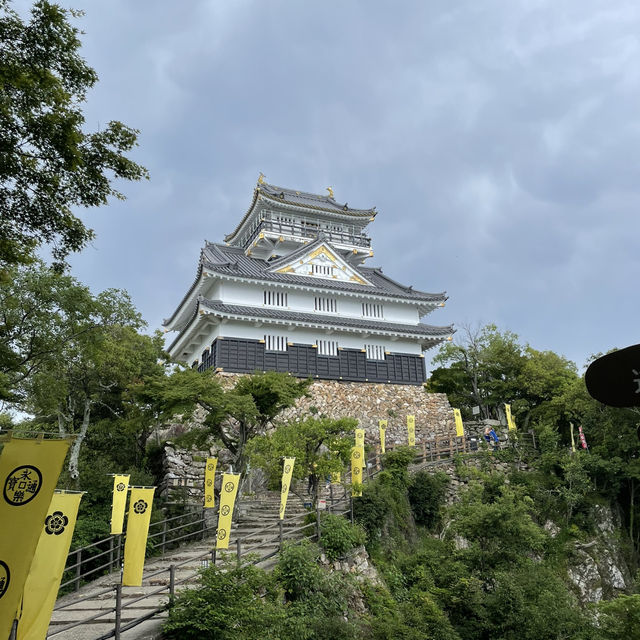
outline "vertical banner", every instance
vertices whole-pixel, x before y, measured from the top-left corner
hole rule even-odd
[[[571,445],[572,453],[576,453],[575,439],[574,436],[574,427],[573,423],[570,422],[570,429]]]
[[[285,510],[292,477],[293,468],[295,461],[295,457],[284,458],[284,463],[281,484],[281,502],[279,516],[281,520],[284,519]]]
[[[355,445],[359,447],[361,451],[361,460],[362,468],[366,467],[365,451],[364,447],[365,439],[365,433],[364,429],[355,429]]]
[[[585,437],[583,431],[582,426],[579,426],[579,437],[581,445],[582,448],[586,450],[588,449]]]
[[[218,522],[217,539],[216,549],[228,549],[234,506],[241,474],[236,474],[224,473],[223,476],[220,497],[220,506]]]
[[[415,415],[407,415],[408,444],[410,446],[415,446]]]
[[[352,497],[360,497],[362,494],[361,488],[362,482],[362,452],[360,447],[356,445],[352,448],[351,463]]]
[[[215,486],[215,475],[218,459],[216,458],[207,458],[205,469],[204,484],[204,508],[213,508],[215,505],[215,496],[214,492]]]
[[[46,636],[65,566],[76,522],[78,509],[83,492],[56,492],[53,496],[41,532],[39,540],[24,588],[21,613],[17,630],[17,640],[43,640]]]
[[[514,430],[515,432],[516,428],[516,427],[514,419],[512,416],[510,404],[506,404],[504,405],[505,409],[505,412],[509,431]]]
[[[388,422],[387,420],[379,420],[379,429],[380,443],[381,453],[384,454],[385,452],[386,434],[386,430]]]
[[[14,438],[5,444],[0,457],[0,489],[2,493],[0,499],[0,639],[8,638],[22,597],[25,583],[60,472],[70,445],[70,440],[18,439]]]
[[[112,503],[111,526],[110,531],[111,535],[119,535],[123,533],[123,528],[124,516],[130,476],[128,475],[114,475],[114,481]]]
[[[454,414],[454,418],[456,427],[456,437],[464,437],[464,428],[460,410],[456,408],[453,409]]]
[[[143,573],[147,540],[155,487],[131,487],[130,502],[127,523],[126,537],[124,551],[124,563],[122,583],[125,586],[141,586]]]

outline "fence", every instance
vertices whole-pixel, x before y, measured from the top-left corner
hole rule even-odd
[[[217,553],[215,548],[202,554],[145,575],[144,581],[165,576],[166,584],[143,595],[127,597],[123,594],[121,584],[116,584],[87,596],[55,607],[56,612],[87,600],[105,596],[110,593],[114,595],[114,607],[101,609],[98,613],[50,632],[47,637],[51,638],[70,629],[97,621],[108,614],[115,614],[114,629],[94,640],[120,639],[122,633],[164,612],[175,596],[176,587],[193,579],[199,574],[197,570],[177,581],[176,570],[193,561],[216,565]],[[259,564],[275,556],[280,552],[285,541],[302,537],[320,539],[320,510],[316,502],[316,521],[291,528],[285,528],[285,524],[298,524],[298,518],[288,518],[254,531],[247,537],[261,537],[261,542],[246,547],[243,538],[236,538],[234,554],[239,565],[243,554],[256,554],[247,564]],[[60,586],[73,584],[77,590],[83,579],[100,571],[119,569],[122,552],[122,536],[112,536],[106,539],[70,552],[66,572],[74,575]],[[151,524],[149,537],[151,549],[164,551],[188,540],[198,538],[205,539],[208,533],[217,530],[217,521],[214,517],[208,524],[203,511],[170,518]],[[474,453],[478,448],[471,438],[449,436],[425,441],[416,447],[415,463],[437,462],[462,453]],[[340,486],[338,497],[334,496],[334,485],[330,485],[326,511],[334,514],[349,515],[353,523],[353,501],[345,486]],[[167,594],[167,604],[153,608],[143,615],[122,625],[122,615],[127,608],[159,594]],[[380,448],[376,447],[366,462],[367,478],[375,477],[382,469]],[[536,446],[530,437],[520,437],[515,443],[503,442],[500,447]],[[107,561],[82,571],[83,562],[93,562],[108,557]],[[260,554],[261,550],[272,547],[276,543],[276,550]],[[400,445],[390,444],[386,449],[390,451]],[[344,476],[349,485],[350,474],[349,470]],[[100,551],[101,545],[107,547]]]

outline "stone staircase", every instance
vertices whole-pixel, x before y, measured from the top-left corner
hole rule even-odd
[[[120,634],[123,640],[150,640],[160,638],[160,630],[167,612],[154,613],[155,609],[166,606],[170,581],[170,566],[175,565],[174,579],[176,591],[196,583],[198,570],[212,563],[215,538],[213,530],[211,535],[203,540],[186,544],[159,557],[147,559],[141,587],[122,587],[121,628],[142,616],[154,614],[150,619]],[[116,620],[116,603],[114,586],[120,582],[120,573],[112,573],[83,586],[80,590],[62,597],[57,601],[47,636],[53,640],[97,640],[113,631]],[[279,511],[280,497],[278,493],[271,492],[256,498],[240,500],[237,505],[237,520],[231,528],[229,550],[216,553],[216,564],[237,558],[239,544],[241,558],[256,560],[256,566],[269,570],[276,564],[280,541]],[[286,517],[282,524],[283,540],[299,539],[314,532],[311,527],[303,532],[294,531],[302,526],[304,518],[309,512],[298,496],[289,493]],[[82,623],[75,627],[65,630],[71,623]],[[87,621],[93,616],[99,616],[95,620]]]

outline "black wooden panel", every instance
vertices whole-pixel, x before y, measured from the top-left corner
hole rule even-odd
[[[350,381],[388,382],[406,384],[422,384],[425,379],[424,359],[418,356],[407,354],[386,354],[384,361],[366,359],[366,353],[356,349],[339,349],[337,357],[319,356],[316,349],[309,345],[297,344],[289,345],[286,352],[265,351],[265,344],[255,340],[225,338],[216,340],[211,344],[209,356],[199,365],[199,370],[203,371],[211,367],[218,367],[230,372],[251,373],[255,371],[272,370],[292,373],[298,376],[325,379],[339,379]]]

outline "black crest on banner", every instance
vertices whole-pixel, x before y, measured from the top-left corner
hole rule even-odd
[[[8,565],[0,559],[0,600],[4,595],[9,587],[10,579],[10,571]]]
[[[134,513],[139,514],[144,514],[147,509],[148,505],[144,500],[140,499],[134,504],[133,509]]]
[[[61,535],[64,531],[69,522],[68,517],[64,515],[62,511],[55,511],[45,519],[45,532],[49,535]]]
[[[38,468],[31,465],[23,465],[13,470],[5,479],[3,491],[3,496],[6,502],[13,506],[21,506],[27,504],[36,497],[39,492],[42,485],[42,475]]]

